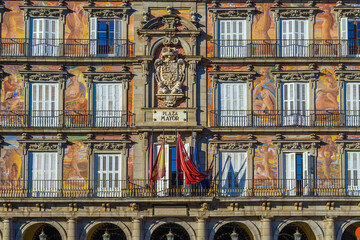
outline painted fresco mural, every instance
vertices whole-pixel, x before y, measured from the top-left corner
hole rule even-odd
[[[335,142],[336,139],[338,139],[338,136],[327,135],[325,136],[319,136],[321,140],[322,140],[324,144],[318,149],[317,168],[317,178],[321,180],[325,180],[338,179],[340,178],[340,158],[337,150],[337,146]]]
[[[65,155],[63,163],[63,179],[71,182],[75,181],[78,184],[88,179],[88,162],[86,145],[82,142],[85,138],[86,140],[86,136],[69,136],[68,139],[70,143],[65,150]]]
[[[339,110],[339,90],[337,81],[335,77],[335,69],[331,67],[320,67],[321,75],[320,73],[320,78],[317,85],[315,100],[316,110]]]
[[[254,165],[254,179],[259,180],[255,182],[255,186],[275,186],[276,182],[273,180],[276,180],[278,176],[278,161],[276,155],[275,148],[272,142],[275,138],[272,136],[260,136],[257,138],[260,144],[255,150]]]
[[[4,141],[4,146],[1,150],[0,159],[0,188],[17,188],[21,186],[21,182],[18,180],[21,180],[22,158],[22,150],[19,146],[19,144],[17,141],[19,138],[15,136],[5,136]]]

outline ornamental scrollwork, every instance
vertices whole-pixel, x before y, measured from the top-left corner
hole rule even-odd
[[[259,13],[256,9],[255,7],[249,7],[233,8],[229,8],[211,7],[213,8],[209,8],[209,11],[213,20],[220,19],[231,19],[235,18],[240,19],[246,19],[250,21],[255,14]]]
[[[213,72],[209,72],[210,77],[213,83],[214,88],[215,86],[218,82],[248,82],[252,83],[252,81],[256,79],[257,73],[254,71],[235,71],[229,72],[219,71],[215,71]]]
[[[346,7],[342,5],[338,6],[337,5],[334,9],[334,11],[336,15],[338,20],[339,20],[342,18],[347,18],[356,19],[360,18],[360,8],[352,7]]]
[[[114,143],[107,142],[103,143],[94,143],[93,145],[93,149],[96,150],[122,150],[124,148],[124,144],[120,143]]]
[[[128,16],[128,15],[131,11],[131,7],[101,7],[87,6],[89,7],[84,7],[85,12],[86,11],[88,18],[94,17],[103,18],[118,18],[126,20]]]
[[[56,18],[60,19],[62,23],[65,23],[66,15],[69,11],[70,10],[66,7],[60,7],[62,6],[56,7],[36,6],[20,6],[20,9],[23,10],[24,18],[24,20],[28,20],[31,18],[39,17],[48,18]]]
[[[273,7],[269,9],[273,12],[273,13],[275,21],[279,21],[280,18],[307,18],[312,20],[316,17],[314,16],[319,12],[319,8],[315,7]]]
[[[47,140],[41,141],[29,139],[25,139],[23,140],[18,140],[19,144],[22,146],[24,155],[26,155],[28,151],[39,151],[54,152],[58,152],[62,157],[63,153],[63,149],[66,147],[67,141],[68,140]]]
[[[337,145],[340,152],[340,153],[344,153],[346,149],[347,150],[360,150],[360,141],[356,140],[335,140],[335,142]]]
[[[312,143],[308,143],[294,142],[295,143],[283,144],[282,143],[282,148],[289,150],[296,149],[300,150],[303,149],[310,149],[314,146],[313,145]]]
[[[335,76],[338,80],[339,82],[339,86],[342,90],[345,81],[360,81],[360,71],[358,70],[346,70],[340,69],[342,70],[335,70]]]
[[[251,143],[243,143],[233,142],[231,143],[223,144],[219,145],[220,150],[245,150],[251,148],[253,144]]]
[[[320,71],[315,70],[311,70],[309,71],[306,70],[302,71],[272,71],[272,73],[275,79],[281,81],[309,81],[316,80],[320,75]]]
[[[283,150],[290,150],[295,151],[293,150],[300,151],[304,150],[312,152],[311,153],[311,154],[315,154],[316,150],[320,145],[321,141],[316,139],[299,141],[291,140],[280,139],[278,140],[273,140],[273,144],[274,143],[277,155],[279,155],[281,154]]]
[[[84,140],[84,143],[87,144],[88,155],[90,155],[94,153],[94,152],[109,151],[120,151],[121,153],[122,154],[127,155],[127,150],[132,142],[129,140],[111,140],[113,141],[103,140],[90,139],[88,140]]]
[[[41,143],[37,143],[29,144],[28,149],[30,151],[57,151],[59,146],[57,143],[53,143],[39,142]]]
[[[57,82],[66,81],[67,77],[68,79],[70,75],[67,71],[20,71],[20,73],[23,77],[24,82],[25,81],[38,82]]]

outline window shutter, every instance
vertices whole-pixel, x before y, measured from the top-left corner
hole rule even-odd
[[[92,18],[94,17],[90,18],[90,32],[89,36],[90,40],[90,55],[96,55],[97,53],[97,18]]]
[[[344,56],[348,55],[348,19],[346,18],[341,18],[340,29],[341,27],[340,36],[341,41],[342,55]]]
[[[97,185],[97,195],[104,197],[121,197],[122,182],[121,181],[122,177],[121,176],[122,154],[96,154],[96,160],[97,160],[95,173]]]
[[[360,107],[360,83],[346,83],[346,124],[349,126],[356,126],[360,124],[360,120],[358,116],[359,115]]]
[[[125,38],[123,41],[122,32],[122,20],[118,19],[115,19],[114,22],[114,26],[115,46],[115,56],[125,56],[127,46]]]
[[[296,154],[294,153],[286,153],[284,154],[285,162],[284,172],[283,176],[285,176],[285,180],[284,178],[285,184],[285,188],[287,191],[287,195],[295,195],[296,193],[296,175],[295,162]]]
[[[284,121],[284,125],[289,125],[293,124],[295,111],[296,107],[295,106],[296,93],[295,88],[295,83],[284,83],[283,86],[283,111]]]

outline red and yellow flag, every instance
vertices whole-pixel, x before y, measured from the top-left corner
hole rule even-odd
[[[164,142],[162,142],[161,146],[159,151],[154,165],[152,171],[151,180],[156,181],[154,180],[158,180],[165,176],[166,171],[165,166],[165,157]]]

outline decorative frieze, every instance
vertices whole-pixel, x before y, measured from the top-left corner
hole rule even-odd
[[[282,82],[308,82],[311,84],[310,87],[313,88],[315,87],[315,84],[317,80],[320,76],[320,71],[316,70],[294,70],[288,71],[276,70],[271,72],[273,75],[275,82],[277,88],[279,89],[281,81]]]
[[[58,152],[62,157],[63,153],[63,150],[66,146],[68,142],[67,140],[42,140],[24,139],[20,139],[22,140],[18,140],[19,144],[23,147],[24,155],[27,155],[28,151],[32,151],[51,152]]]
[[[255,7],[232,7],[228,8],[216,7],[211,7],[213,8],[209,8],[209,11],[213,20],[214,21],[218,19],[248,19],[250,22],[255,14],[259,13]]]
[[[103,18],[112,18],[127,19],[131,11],[131,7],[126,6],[118,7],[102,7],[92,6],[88,6],[83,8],[86,11],[88,19],[92,17]]]
[[[23,10],[23,14],[25,22],[31,18],[59,18],[63,25],[64,23],[65,25],[66,15],[69,11],[69,9],[65,6],[40,6],[24,5],[19,7],[21,8],[19,9]]]
[[[130,82],[133,76],[131,72],[130,71],[116,72],[101,72],[89,71],[83,73],[85,78],[86,83],[88,88],[91,88],[92,83],[111,82],[118,82],[116,83],[122,82],[123,84],[124,89],[127,90],[128,88],[128,82]]]
[[[122,154],[127,155],[127,150],[130,146],[131,142],[130,140],[84,140],[84,143],[87,144],[88,150],[90,156],[93,152],[97,152],[101,151],[103,152],[107,151],[111,152],[116,151],[120,151]]]
[[[68,78],[70,78],[70,74],[66,71],[40,71],[22,70],[24,71],[19,71],[19,72],[23,79],[24,87],[24,88],[28,88],[29,86],[29,82],[38,82],[55,83],[59,83],[60,85],[60,89],[64,89],[65,88],[65,84]]]
[[[308,19],[312,21],[314,21],[316,14],[320,11],[319,8],[315,7],[307,7],[303,6],[305,7],[271,7],[270,9],[273,14],[275,21],[279,21],[282,17],[287,19],[292,18],[301,18]]]
[[[360,140],[353,140],[341,139],[339,140],[335,140],[336,145],[337,144],[339,152],[342,154],[343,154],[348,150],[354,150],[359,151],[360,149]]]
[[[277,154],[280,155],[284,150],[287,151],[308,151],[315,156],[317,148],[320,147],[321,140],[314,139],[306,140],[293,139],[289,140],[283,139],[276,139],[278,140],[273,140]]]
[[[335,76],[339,83],[339,88],[342,89],[344,88],[344,82],[348,81],[351,82],[351,81],[356,82],[360,82],[360,70],[345,70],[345,67],[340,67],[339,70],[335,70]]]
[[[246,82],[250,88],[253,86],[253,82],[257,76],[257,72],[253,71],[210,71],[209,74],[214,88],[220,82]]]
[[[340,4],[335,7],[334,8],[334,12],[336,17],[339,23],[341,19],[342,18],[356,19],[360,18],[360,9],[359,7],[349,6],[345,6],[341,4]]]
[[[239,152],[237,151],[246,151],[251,155],[253,155],[255,147],[258,142],[257,140],[253,140],[249,139],[250,140],[231,140],[227,141],[215,140],[209,142],[210,146],[213,150],[214,154],[222,151],[230,152],[229,151]]]

